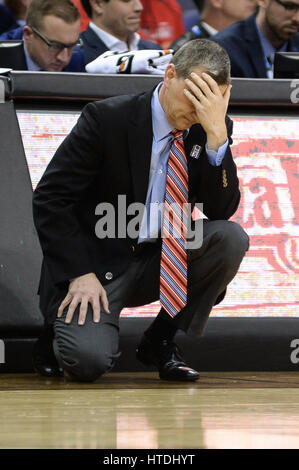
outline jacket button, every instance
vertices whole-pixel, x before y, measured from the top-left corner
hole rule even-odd
[[[107,272],[105,275],[106,280],[112,280],[113,276],[114,275],[110,272]]]

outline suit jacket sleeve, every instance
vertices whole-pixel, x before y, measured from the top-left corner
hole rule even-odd
[[[214,166],[210,164],[205,149],[200,157],[201,163],[197,177],[193,184],[195,195],[194,200],[199,203],[203,203],[203,213],[211,220],[223,219],[227,220],[234,214],[238,207],[240,199],[239,183],[237,175],[237,169],[232,157],[230,146],[232,143],[232,137],[233,122],[227,116],[226,121],[229,144],[224,158],[220,166]],[[206,134],[204,139],[204,144],[203,148],[205,148],[206,138]],[[196,160],[191,164],[196,165]]]
[[[94,271],[93,263],[87,252],[83,235],[76,216],[76,204],[87,192],[95,177],[100,171],[102,156],[101,150],[102,146],[102,134],[100,114],[97,104],[91,103],[85,107],[76,125],[57,150],[39,183],[34,193],[33,200],[33,210],[34,222],[37,230],[45,261],[50,272],[53,282],[57,285],[70,279]]]

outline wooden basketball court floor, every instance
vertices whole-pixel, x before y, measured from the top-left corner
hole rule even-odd
[[[47,378],[34,374],[0,374],[0,448],[5,449],[213,449],[299,449],[299,373],[292,372],[202,372],[200,380],[194,383],[167,382],[159,380],[157,373],[140,372],[136,373],[109,373],[94,383],[67,382],[64,378]]]

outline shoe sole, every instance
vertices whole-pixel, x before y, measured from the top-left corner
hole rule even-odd
[[[164,377],[160,375],[159,375],[161,380],[177,382],[193,382],[199,379],[200,378],[199,376],[194,378],[180,378],[182,379],[176,378],[172,378]]]

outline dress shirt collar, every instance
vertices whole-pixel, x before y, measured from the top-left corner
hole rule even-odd
[[[119,39],[103,30],[96,25],[90,21],[89,26],[95,33],[105,44],[109,50],[117,52],[125,52],[129,50],[138,50],[138,43],[140,39],[139,34],[135,33],[132,34],[129,39],[129,45],[124,41],[119,40]]]
[[[168,121],[165,113],[160,102],[159,95],[159,90],[162,85],[161,81],[155,89],[153,94],[151,103],[152,115],[153,133],[154,139],[157,143],[167,137],[171,137],[171,133],[174,128]],[[189,130],[190,129],[183,131],[184,137],[188,134]]]
[[[24,40],[23,39],[23,43],[25,56],[26,61],[28,70],[31,71],[40,71],[41,69],[41,67],[40,67],[32,60],[30,56]]]
[[[217,30],[205,22],[203,21],[201,21],[201,23],[208,33],[212,36],[217,34],[218,32],[218,30]]]

